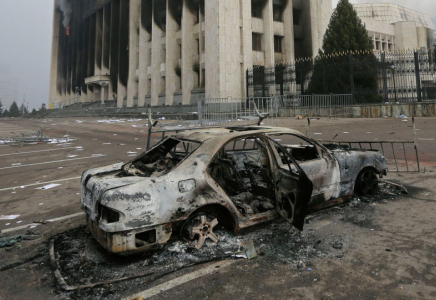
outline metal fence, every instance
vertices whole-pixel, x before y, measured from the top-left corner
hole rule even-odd
[[[202,99],[198,101],[198,106],[199,122],[201,126],[220,126],[243,125],[258,124],[259,118],[263,119],[261,123],[267,126],[276,126],[280,108],[282,101],[282,97],[270,97],[248,98],[230,98],[222,98]]]
[[[294,117],[299,115],[307,117],[348,117],[353,115],[352,107],[353,103],[353,95],[350,94],[346,95],[294,95],[282,96],[281,107],[289,109],[289,116]]]
[[[402,103],[436,101],[436,50],[411,52],[375,53],[370,52],[342,53],[333,55],[319,56],[315,58],[300,59],[293,63],[280,63],[272,67],[256,66],[246,72],[247,81],[247,95],[254,97],[265,97],[279,95],[344,94],[353,94],[354,103]]]

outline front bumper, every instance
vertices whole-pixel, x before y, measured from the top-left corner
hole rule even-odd
[[[112,233],[106,232],[101,229],[96,222],[92,221],[87,215],[87,221],[88,227],[95,239],[108,251],[112,253],[125,255],[156,250],[160,248],[167,243],[171,236],[172,232],[171,223],[158,226],[128,231]]]

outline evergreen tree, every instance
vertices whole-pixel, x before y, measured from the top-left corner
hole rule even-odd
[[[18,107],[18,106],[15,101],[11,104],[9,111],[10,117],[19,117],[20,115],[20,111]]]
[[[3,117],[10,117],[10,114],[8,110],[6,109],[3,114]]]
[[[1,99],[0,100],[0,117],[4,116],[3,115],[3,105]]]
[[[365,26],[360,19],[349,0],[340,0],[331,18],[330,22],[323,39],[323,45],[314,63],[313,75],[307,93],[312,94],[345,94],[354,93],[355,103],[376,102],[380,100],[377,94],[377,79],[379,67],[379,63],[373,52],[373,44],[369,36]]]
[[[27,108],[24,104],[24,102],[20,107],[20,116],[24,116],[28,114],[29,113]]]

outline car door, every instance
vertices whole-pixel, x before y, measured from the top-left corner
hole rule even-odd
[[[299,165],[287,151],[279,144],[272,139],[268,138],[271,150],[278,155],[272,155],[274,160],[272,164],[277,206],[278,213],[295,226],[299,231],[303,229],[307,208],[310,201],[313,189],[313,184]]]
[[[275,134],[268,136],[280,144],[298,163],[312,182],[314,187],[310,205],[313,206],[317,205],[329,200],[338,198],[340,195],[340,188],[341,176],[339,165],[336,159],[329,152],[329,151],[317,143],[305,137],[294,134],[283,133],[285,134]]]

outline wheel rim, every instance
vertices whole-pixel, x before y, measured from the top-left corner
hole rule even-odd
[[[214,217],[210,222],[205,214],[200,216],[195,218],[193,222],[193,226],[189,230],[190,238],[197,242],[193,245],[198,249],[202,248],[206,240],[209,239],[216,244],[219,240],[218,236],[213,232],[214,228],[218,225],[218,220]]]
[[[378,183],[379,182],[377,176],[374,171],[370,170],[366,170],[361,174],[360,181],[360,189],[361,193],[365,196],[373,196],[377,194],[379,190]]]

